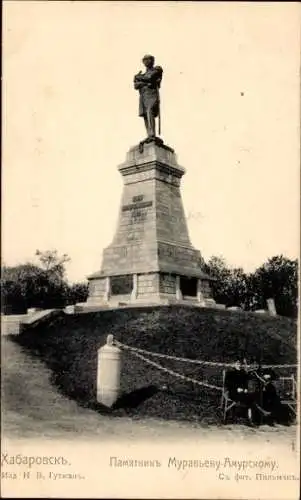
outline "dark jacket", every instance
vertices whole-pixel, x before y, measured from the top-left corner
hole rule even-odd
[[[226,372],[225,381],[225,386],[229,393],[230,398],[235,400],[240,393],[237,389],[243,389],[243,391],[247,390],[248,388],[248,375],[246,371],[242,369],[238,370],[234,369]]]
[[[156,66],[143,73],[137,74],[134,78],[134,88],[139,91],[140,95],[139,102],[139,116],[146,116],[147,112],[151,111],[154,117],[157,117],[159,113],[160,98],[159,97],[159,90],[162,78],[163,71],[160,66]]]

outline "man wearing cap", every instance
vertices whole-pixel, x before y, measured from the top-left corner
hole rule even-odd
[[[264,381],[262,389],[262,403],[264,410],[270,412],[268,423],[272,425],[280,420],[285,419],[285,408],[282,406],[280,397],[277,392],[276,388],[274,384],[275,380],[277,380],[277,376],[273,370],[264,370],[261,375]]]
[[[239,359],[234,364],[232,369],[226,372],[225,385],[229,393],[229,397],[235,401],[243,401],[247,392],[247,387],[248,377],[245,369]]]
[[[225,386],[228,392],[229,398],[233,401],[241,403],[247,410],[247,414],[249,425],[253,425],[253,421],[254,411],[256,410],[255,403],[255,399],[253,391],[249,389],[249,383],[250,379],[249,374],[247,369],[248,367],[246,360],[244,359],[242,363],[239,359],[235,362],[232,369],[227,371],[225,379]]]
[[[253,370],[250,374],[250,378],[252,378],[256,386],[255,393],[255,405],[259,412],[257,415],[260,421],[265,417],[266,422],[273,426],[281,414],[282,406],[274,382],[277,378],[276,373],[270,369],[263,369],[258,365],[253,367]]]
[[[142,60],[142,61],[145,66],[146,70],[144,73],[140,72],[134,76],[134,88],[139,91],[140,96],[139,101],[139,116],[143,117],[147,133],[148,139],[152,139],[156,137],[155,118],[159,116],[159,135],[160,133],[160,101],[159,90],[162,78],[163,70],[160,66],[154,66],[155,60],[152,55],[145,55]]]

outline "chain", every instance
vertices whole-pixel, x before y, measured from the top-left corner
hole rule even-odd
[[[261,365],[261,368],[280,368],[278,369],[285,368],[296,368],[299,366],[295,364],[279,364],[277,365]]]
[[[120,347],[137,353],[146,354],[146,355],[160,358],[173,360],[183,362],[187,362],[193,364],[208,366],[233,367],[234,365],[233,363],[211,362],[212,361],[195,360],[187,358],[182,358],[174,356],[158,353],[156,353],[142,349],[126,345],[114,339],[114,344],[118,347]],[[283,365],[261,365],[261,368],[265,369],[270,368],[296,368],[298,365],[285,364]],[[255,365],[243,365],[249,368],[253,368]]]
[[[198,360],[195,360],[187,358],[182,358],[174,356],[158,353],[156,353],[142,349],[137,348],[123,344],[118,341],[114,340],[115,345],[135,352],[145,354],[149,356],[152,356],[160,358],[168,359],[177,361],[186,362],[193,364],[213,366],[221,366],[229,367],[233,366],[233,362],[232,364],[228,363],[214,362]]]
[[[205,382],[201,382],[197,380],[190,377],[185,376],[174,371],[166,368],[159,364],[146,358],[141,354],[138,353],[131,349],[130,348],[131,354],[141,359],[152,366],[171,375],[186,381],[191,382],[197,385],[206,387],[212,389],[223,391],[224,390],[220,387],[209,384]]]

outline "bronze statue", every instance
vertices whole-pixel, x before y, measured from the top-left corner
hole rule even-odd
[[[139,116],[143,116],[148,140],[153,140],[156,136],[156,131],[155,118],[158,117],[159,121],[158,133],[161,134],[160,125],[160,99],[159,90],[163,73],[163,69],[159,66],[154,66],[155,60],[152,55],[145,55],[142,60],[147,70],[143,73],[140,71],[134,78],[134,88],[139,91],[140,96],[139,101]]]

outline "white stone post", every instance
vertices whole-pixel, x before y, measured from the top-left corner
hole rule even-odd
[[[197,282],[197,301],[203,305],[205,304],[204,296],[203,296],[201,283],[201,279],[198,279]]]
[[[138,276],[139,275],[135,274],[133,276],[133,288],[131,294],[131,301],[135,301],[137,299],[138,291]]]
[[[66,306],[64,310],[66,314],[74,314],[75,312],[75,305],[69,305],[67,306]]]
[[[119,348],[113,345],[113,335],[108,335],[107,339],[107,343],[98,350],[97,382],[97,401],[102,404],[108,407],[111,407],[117,399],[119,395],[120,389],[121,356],[121,352]]]
[[[275,302],[273,298],[269,298],[268,300],[267,298],[267,304],[268,310],[270,315],[275,316],[277,316],[277,310],[276,312]]]
[[[111,293],[111,285],[110,278],[108,275],[105,279],[105,286],[104,299],[107,303],[109,301]]]
[[[183,297],[180,286],[180,277],[178,274],[176,277],[176,300],[180,300],[179,301],[183,300]]]

